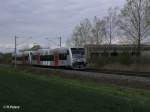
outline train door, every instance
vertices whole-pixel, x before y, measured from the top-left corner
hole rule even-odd
[[[46,54],[46,56],[45,65],[48,66],[49,65],[48,52],[47,50],[45,54]]]
[[[59,54],[58,53],[54,53],[54,66],[59,66]]]
[[[29,56],[24,54],[24,56],[23,54],[21,58],[22,60],[22,64],[25,65],[30,64],[28,62]]]
[[[25,55],[24,60],[25,58],[25,64],[29,64],[29,55]]]
[[[40,53],[37,53],[36,58],[37,64],[40,65]]]

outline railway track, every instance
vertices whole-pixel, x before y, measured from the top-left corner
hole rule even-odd
[[[121,71],[117,72],[119,71],[111,72],[110,74],[110,71],[102,71],[96,72],[93,70],[86,71],[72,70],[59,70],[64,74],[66,74],[62,76],[64,77],[75,78],[80,79],[87,80],[85,79],[90,80],[100,83],[103,83],[116,85],[126,87],[142,89],[150,90],[150,79],[149,74],[139,74],[135,73],[135,72],[131,74],[130,72],[126,73],[125,73]]]
[[[88,69],[84,71],[95,73],[100,73],[113,74],[124,75],[129,76],[133,76],[146,77],[150,77],[150,72],[140,72],[126,71],[116,70],[112,70],[98,69],[100,70],[96,69]]]
[[[93,69],[89,68],[82,70],[75,70],[67,68],[55,68],[43,67],[39,66],[42,68],[47,68],[55,70],[66,70],[79,71],[84,72],[97,73],[112,74],[121,75],[132,76],[145,77],[149,77],[150,79],[150,72],[140,72],[128,71],[114,70],[99,69]]]

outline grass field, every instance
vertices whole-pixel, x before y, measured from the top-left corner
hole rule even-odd
[[[33,75],[28,73],[22,72],[15,72],[17,71],[12,69],[10,70],[1,68],[0,71],[0,112],[150,112],[150,92],[141,90],[127,89],[110,85],[98,84],[91,82],[89,82],[74,80],[63,79],[55,76],[50,76],[52,77],[41,75]],[[18,110],[3,109],[4,104],[5,105],[14,105],[22,107]]]

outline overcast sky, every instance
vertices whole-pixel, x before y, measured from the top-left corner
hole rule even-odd
[[[110,7],[122,7],[125,2],[125,0],[0,0],[0,15],[1,13],[0,20],[0,47],[12,47],[12,46],[14,42],[14,36],[16,35],[23,38],[18,39],[18,43],[20,43],[24,42],[26,45],[35,43],[48,45],[48,43],[45,38],[47,37],[54,38],[60,36],[62,36],[64,42],[67,38],[69,38],[73,29],[79,22],[85,18],[88,18],[92,20],[94,16],[102,17],[106,15],[107,9]],[[33,37],[30,40],[29,37]]]

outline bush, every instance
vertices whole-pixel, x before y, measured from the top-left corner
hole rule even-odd
[[[132,61],[130,57],[129,53],[125,52],[121,54],[119,58],[120,65],[121,64],[128,65],[132,63],[131,61]]]
[[[108,57],[100,57],[95,60],[95,64],[98,66],[104,66],[104,65],[112,63],[112,59]]]
[[[11,64],[12,60],[12,56],[11,53],[5,53],[7,54],[3,54],[3,56],[0,61],[0,63],[9,64]]]

